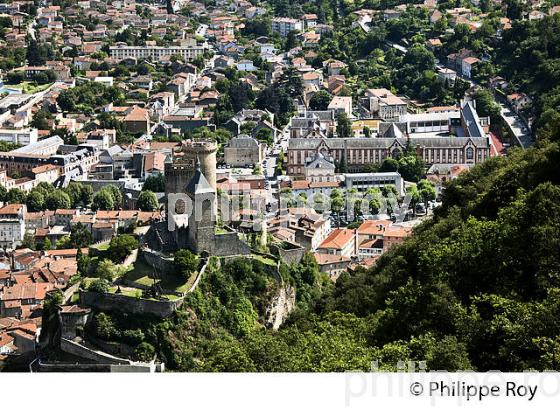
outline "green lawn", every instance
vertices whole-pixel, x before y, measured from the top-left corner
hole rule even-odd
[[[129,270],[124,276],[124,279],[134,282],[140,285],[149,286],[154,284],[152,277],[154,273],[154,269],[149,265],[145,261],[141,256],[135,263],[133,269]],[[179,292],[186,292],[192,285],[196,277],[196,272],[186,281],[182,278],[171,275],[167,275],[162,279],[157,279],[156,282],[158,282],[162,288]]]
[[[271,266],[275,266],[277,265],[276,261],[270,258],[267,258],[263,256],[259,255],[252,255],[252,258],[261,262],[264,264]]]
[[[131,297],[141,297],[142,293],[142,291],[138,289],[131,290],[129,289],[123,289],[121,286],[121,295]],[[117,286],[113,286],[109,288],[109,293],[115,294],[117,292],[118,288]]]
[[[95,244],[97,245],[91,245],[91,249],[92,248],[96,249],[100,251],[105,251],[109,249],[109,242],[104,242],[106,243]]]
[[[159,301],[161,299],[151,298],[147,298],[142,296],[142,290],[138,289],[125,289],[121,286],[121,291],[119,294],[123,296],[134,298],[139,298],[144,300]],[[171,301],[179,299],[181,297],[176,295],[168,294],[161,295],[163,299],[166,299]],[[118,286],[113,286],[109,288],[109,293],[116,294],[117,290],[118,290]]]
[[[52,83],[45,84],[43,85],[39,85],[35,86],[32,82],[26,81],[22,82],[22,83],[14,85],[9,85],[10,88],[17,89],[21,89],[23,93],[27,94],[31,94],[43,91],[52,85]]]

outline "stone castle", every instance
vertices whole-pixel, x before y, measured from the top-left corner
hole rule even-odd
[[[165,164],[165,177],[166,181],[165,192],[167,196],[170,193],[178,193],[183,191],[193,176],[196,170],[196,162],[200,161],[200,168],[206,179],[213,188],[216,189],[216,158],[217,146],[216,142],[207,140],[185,140],[183,143],[180,151],[173,153],[173,158],[168,160]]]
[[[166,209],[167,222],[153,225],[152,232],[148,236],[148,244],[151,248],[167,251],[174,251],[181,248],[186,248],[199,254],[222,256],[246,254],[250,253],[250,247],[238,237],[237,232],[216,233],[217,208],[216,193],[216,158],[217,146],[216,142],[207,140],[187,140],[182,143],[181,149],[165,162],[165,192],[167,200]],[[189,213],[186,205],[183,200],[170,201],[170,198],[187,195],[192,205],[192,212]],[[169,221],[174,218],[174,229],[170,229]]]

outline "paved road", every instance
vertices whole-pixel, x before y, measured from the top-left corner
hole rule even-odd
[[[268,179],[273,179],[274,177],[275,169],[277,162],[277,157],[275,156],[268,156],[265,160],[264,164],[263,171],[264,176]]]
[[[500,103],[501,111],[501,116],[503,120],[507,123],[510,130],[514,135],[519,145],[524,148],[528,148],[533,145],[533,138],[531,134],[524,121],[509,107],[504,103]]]

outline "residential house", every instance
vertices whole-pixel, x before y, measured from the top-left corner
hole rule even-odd
[[[468,57],[464,59],[463,58],[461,65],[461,71],[462,75],[468,78],[472,78],[472,73],[473,67],[481,61],[478,58],[474,57]]]
[[[332,231],[328,236],[318,247],[316,251],[319,253],[341,256],[349,258],[357,256],[357,233],[355,229],[337,228]]]
[[[352,260],[348,257],[338,255],[321,253],[314,253],[315,260],[319,266],[320,271],[327,273],[332,280],[336,280],[340,275],[341,273],[346,272]]]
[[[124,117],[123,122],[127,130],[132,133],[150,134],[150,119],[149,115],[148,110],[137,106],[132,106],[128,111]]]
[[[334,96],[328,106],[328,110],[332,110],[338,116],[339,114],[344,113],[349,117],[353,117],[352,108],[352,96]]]
[[[25,216],[27,212],[26,204],[9,204],[0,208],[0,246],[10,249],[14,249],[22,243],[25,232]]]
[[[303,21],[295,19],[286,17],[276,17],[272,19],[272,31],[280,34],[281,36],[286,37],[290,31],[303,31]]]
[[[516,112],[522,111],[528,107],[532,104],[532,100],[529,96],[524,93],[514,93],[507,96],[507,100]]]
[[[240,134],[230,140],[224,150],[225,164],[235,167],[241,167],[249,165],[255,166],[262,164],[266,154],[266,144],[260,142],[254,138],[248,135]]]
[[[305,86],[312,85],[318,88],[319,90],[322,86],[323,82],[323,78],[322,73],[321,73],[317,71],[311,71],[303,73],[302,77],[303,85]]]
[[[395,95],[387,89],[382,88],[380,89],[367,89],[364,96],[361,100],[362,104],[369,114],[384,120],[391,120],[396,119],[401,115],[407,114],[407,103],[403,100]]]
[[[240,61],[236,63],[237,70],[242,71],[256,71],[257,69],[258,68],[254,66],[253,61],[244,59],[246,60],[240,60]]]
[[[301,19],[303,22],[305,28],[312,28],[316,26],[318,21],[318,18],[316,14],[304,14]]]
[[[0,297],[0,317],[14,317],[18,319],[25,319],[30,317],[35,309],[40,308],[47,292],[54,289],[56,285],[48,283],[32,283],[18,284],[4,289]]]

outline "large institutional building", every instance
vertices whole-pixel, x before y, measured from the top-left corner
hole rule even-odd
[[[203,54],[206,48],[203,46],[169,46],[165,47],[161,46],[138,46],[118,45],[110,47],[111,57],[117,60],[121,60],[127,58],[142,58],[154,60],[158,60],[165,56],[180,55],[187,61],[191,61]]]
[[[311,161],[319,154],[333,159],[336,163],[340,164],[345,161],[348,172],[357,172],[366,171],[369,164],[381,164],[386,158],[398,158],[408,146],[413,148],[420,157],[428,164],[478,164],[496,153],[492,138],[488,132],[488,118],[478,118],[474,105],[469,102],[462,105],[459,119],[452,118],[448,126],[449,131],[453,130],[455,135],[448,134],[434,134],[434,130],[430,128],[430,133],[419,132],[419,127],[415,129],[416,133],[412,135],[407,133],[407,124],[387,123],[387,127],[380,127],[380,136],[371,138],[290,138],[287,157],[289,174],[303,177],[306,164]]]
[[[405,138],[332,138],[308,139],[290,139],[288,151],[288,173],[292,175],[299,175],[303,176],[305,164],[319,154],[333,158],[336,163],[341,163],[343,156],[346,161],[348,170],[355,173],[366,169],[369,164],[380,164],[387,158],[400,156],[410,142],[417,153],[427,164],[472,164],[481,162],[490,156],[490,142],[489,138],[430,137],[409,139]]]

